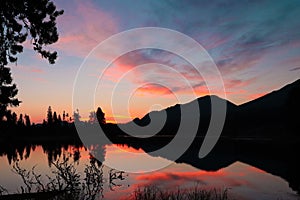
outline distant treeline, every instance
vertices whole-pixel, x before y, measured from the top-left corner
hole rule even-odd
[[[212,102],[216,105],[226,105],[226,115],[224,118],[221,136],[224,139],[265,139],[277,141],[300,141],[299,133],[300,127],[299,118],[300,108],[299,104],[300,100],[300,79],[293,83],[259,98],[241,105],[235,105],[229,101],[216,96],[204,96],[185,104],[177,104],[160,111],[153,111],[145,115],[142,119],[137,118],[132,121],[125,124],[114,124],[106,123],[105,115],[100,107],[95,111],[90,112],[89,120],[85,121],[81,121],[81,117],[77,109],[71,117],[68,113],[63,112],[62,115],[52,111],[51,107],[48,108],[46,118],[41,124],[31,124],[29,116],[20,114],[18,118],[15,113],[8,112],[0,122],[0,139],[4,136],[6,137],[25,138],[30,135],[39,136],[52,136],[48,139],[54,139],[53,135],[57,135],[61,138],[71,136],[78,139],[76,128],[84,130],[84,134],[88,134],[92,135],[94,131],[98,131],[99,124],[106,135],[115,142],[128,140],[148,144],[160,142],[163,140],[167,142],[175,136],[179,130],[186,132],[191,132],[191,127],[196,127],[198,137],[205,137],[209,129],[215,124],[211,122],[212,114],[222,120],[222,114],[217,109],[212,110],[213,105]],[[191,105],[198,106],[200,115],[198,120],[192,123],[195,116],[193,113],[185,116],[187,120],[182,120],[182,111],[186,112],[191,110]],[[160,120],[165,119],[162,128],[155,133],[148,125],[155,125],[155,121]],[[156,137],[145,138],[144,135],[155,135]],[[135,127],[146,127],[141,131]],[[155,140],[159,137],[159,141]]]
[[[106,124],[105,115],[100,107],[95,111],[90,112],[89,120],[84,122],[80,122],[81,117],[78,109],[71,115],[65,112],[64,110],[62,114],[58,114],[58,112],[52,110],[51,106],[49,106],[47,111],[46,118],[42,123],[38,123],[36,124],[31,122],[30,116],[26,114],[19,114],[19,117],[16,113],[9,110],[6,113],[4,117],[0,122],[0,136],[12,137],[17,136],[21,137],[21,138],[32,135],[37,135],[42,136],[60,134],[60,136],[73,136],[71,137],[77,136],[75,127],[74,122],[78,122],[86,124],[96,124],[94,123]]]

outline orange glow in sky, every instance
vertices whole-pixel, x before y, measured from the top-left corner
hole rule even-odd
[[[263,14],[259,9],[243,13],[245,21],[241,22],[240,12],[228,12],[226,19],[214,15],[219,12],[218,6],[214,5],[208,8],[204,5],[198,7],[187,12],[182,9],[170,13],[176,13],[176,18],[185,20],[168,20],[170,16],[166,14],[177,6],[166,5],[143,3],[137,3],[133,6],[125,3],[122,7],[99,1],[72,2],[56,0],[57,8],[65,11],[63,15],[58,18],[57,23],[59,34],[59,41],[48,48],[58,51],[58,58],[55,65],[50,65],[32,50],[32,46],[29,40],[24,43],[24,52],[18,56],[18,66],[10,65],[13,78],[19,89],[18,97],[22,102],[18,108],[13,108],[14,112],[30,115],[32,121],[38,123],[45,119],[48,106],[52,106],[53,110],[60,114],[65,111],[72,116],[72,105],[73,85],[76,79],[79,68],[91,50],[103,41],[113,35],[132,28],[154,26],[166,28],[180,32],[199,42],[211,57],[218,68],[224,82],[226,98],[230,101],[238,105],[254,99],[294,81],[300,77],[299,59],[300,39],[294,32],[297,17],[288,16],[284,19],[285,31],[274,32],[277,28],[272,27],[267,32],[268,27],[262,25],[279,18],[274,14],[279,12],[285,6],[278,6],[276,12],[270,7],[265,8]],[[149,66],[141,70],[134,67],[152,63],[160,63],[179,73],[182,77],[191,82],[195,95],[199,97],[210,94],[203,82],[203,78],[195,75],[195,71],[186,60],[177,56],[173,53],[160,51],[142,50],[123,55],[116,59],[105,73],[105,84],[98,88],[95,96],[95,109],[99,106],[105,111],[107,122],[125,123],[136,117],[142,117],[153,109],[163,109],[178,103],[183,103],[193,100],[191,93],[170,71],[160,66]],[[107,99],[108,94],[115,85],[119,84],[123,75],[129,73],[123,78],[113,102]],[[84,108],[79,111],[83,121],[88,119],[90,110]],[[123,7],[130,6],[127,10],[134,9],[135,17],[129,15]],[[112,52],[108,50],[102,58],[109,60]],[[178,101],[177,95],[184,96],[185,101]],[[89,74],[95,78],[99,78],[101,69],[98,74]],[[177,7],[195,6],[188,3]],[[203,20],[207,20],[206,25],[199,27]],[[261,34],[251,30],[266,30]],[[86,88],[94,88],[87,81]],[[164,84],[152,84],[157,81]],[[218,96],[218,90],[212,93]],[[82,101],[87,97],[82,94]],[[196,27],[190,30],[185,27]],[[272,37],[266,33],[273,33]],[[206,19],[219,19],[215,21]],[[168,8],[164,11],[164,5]],[[205,12],[199,12],[202,8]],[[114,44],[118,47],[122,44]],[[96,59],[94,64],[99,63]]]

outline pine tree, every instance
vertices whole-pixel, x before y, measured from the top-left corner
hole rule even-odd
[[[13,111],[12,118],[12,124],[14,125],[18,124],[17,123],[18,118],[17,120],[17,114],[14,112]]]
[[[89,117],[89,123],[92,124],[96,123],[97,121],[97,119],[95,111],[91,111]]]
[[[62,121],[60,113],[58,116],[58,123],[61,123]]]
[[[16,97],[16,96],[18,92],[16,85],[12,83],[12,79],[10,69],[1,65],[0,66],[0,121],[3,121],[4,116],[6,115],[8,111],[8,107],[14,107],[18,106],[20,102]]]
[[[56,111],[54,111],[53,116],[53,123],[56,124],[58,123],[58,119]]]
[[[24,117],[25,119],[25,123],[26,127],[30,127],[31,125],[31,123],[29,115],[26,115],[26,113]]]
[[[20,114],[19,117],[17,124],[19,126],[24,126],[23,114]]]
[[[79,112],[78,108],[74,113],[73,116],[74,122],[79,122],[81,117],[79,113]]]
[[[106,123],[105,114],[100,107],[98,107],[96,113],[96,115],[97,119],[100,124],[105,124]]]
[[[59,38],[56,25],[56,21],[57,17],[63,14],[63,10],[57,10],[53,2],[49,0],[42,0],[38,1],[32,0],[25,0],[21,1],[17,0],[1,0],[0,11],[0,123],[8,111],[8,107],[18,106],[20,102],[16,97],[18,91],[16,85],[12,83],[12,79],[10,70],[7,66],[9,62],[13,63],[17,62],[17,54],[22,53],[23,49],[22,43],[24,43],[28,37],[31,39],[34,50],[44,58],[48,60],[50,64],[54,64],[57,57],[57,52],[52,52],[45,49],[45,47],[56,42]]]
[[[66,114],[64,110],[63,112],[63,121],[67,120],[66,119]]]
[[[54,124],[53,123],[53,119],[52,110],[51,106],[48,107],[47,116],[47,123],[50,125]]]

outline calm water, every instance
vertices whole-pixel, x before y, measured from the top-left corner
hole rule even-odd
[[[103,167],[104,177],[104,186],[103,194],[105,199],[127,199],[137,187],[147,185],[156,185],[167,190],[175,190],[179,187],[184,188],[194,187],[197,184],[204,188],[219,188],[221,189],[228,188],[230,195],[236,199],[299,199],[295,191],[291,189],[288,182],[282,178],[240,161],[234,161],[227,166],[216,170],[208,171],[194,167],[186,162],[180,163],[176,163],[161,157],[154,157],[147,154],[140,154],[143,150],[130,147],[126,145],[103,145],[103,162],[104,166],[117,166],[121,165],[126,169],[133,169],[142,173],[127,173],[123,174],[124,180],[116,179],[112,183],[108,183],[110,167]],[[30,169],[36,164],[36,172],[43,174],[50,174],[54,166],[49,166],[49,162],[54,161],[70,154],[76,155],[71,157],[71,162],[75,162],[76,167],[82,175],[85,165],[89,163],[89,153],[84,147],[68,145],[61,147],[55,147],[36,145],[29,145],[4,151],[0,151],[0,184],[12,193],[19,191],[22,184],[21,178],[11,170],[14,162],[18,159],[21,167]],[[152,172],[142,172],[143,171],[149,171],[162,163],[172,163],[168,166],[160,170]],[[129,154],[126,152],[132,152],[135,154]],[[142,165],[135,165],[139,163]]]

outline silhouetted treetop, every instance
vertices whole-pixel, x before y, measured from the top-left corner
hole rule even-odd
[[[55,43],[59,38],[56,25],[56,18],[63,14],[63,10],[57,10],[53,2],[49,0],[25,0],[21,1],[17,0],[1,0],[0,13],[0,122],[2,121],[8,110],[8,106],[18,106],[20,102],[16,97],[18,91],[16,85],[12,83],[12,79],[9,67],[5,67],[9,62],[13,63],[17,61],[17,54],[23,51],[22,43],[30,36],[34,51],[38,52],[42,57],[47,59],[50,64],[54,64],[57,57],[57,52],[52,52],[45,49],[45,46]]]
[[[53,123],[57,124],[58,123],[58,119],[56,111],[54,111],[53,116]]]
[[[49,106],[47,112],[47,122],[50,126],[53,122],[53,117],[52,110],[51,106]]]
[[[58,34],[56,24],[56,18],[63,14],[63,10],[57,10],[53,2],[49,0],[25,0],[21,1],[15,0],[1,0],[0,15],[0,65],[6,65],[10,62],[17,62],[17,53],[21,53],[23,50],[23,46],[21,45],[27,38],[30,34],[32,41],[33,49],[37,52],[44,58],[45,58],[52,64],[54,63],[57,57],[57,52],[52,52],[45,50],[45,46],[55,43],[58,39]]]
[[[100,107],[98,107],[96,113],[96,115],[97,119],[100,124],[105,124],[106,123],[105,114]]]
[[[25,125],[28,127],[32,126],[31,125],[31,123],[29,115],[24,114],[26,115],[24,116],[25,120]]]
[[[7,108],[8,106],[15,107],[13,106],[18,106],[20,102],[16,97],[18,90],[16,86],[16,84],[12,84],[12,79],[10,69],[6,67],[0,65],[0,121],[2,121],[7,112]]]
[[[96,123],[97,121],[96,112],[95,111],[91,111],[89,115],[89,123],[92,124]]]
[[[78,108],[75,112],[74,110],[73,116],[74,122],[79,122],[81,117],[79,113],[79,112]]]
[[[17,124],[17,125],[22,126],[26,125],[24,123],[23,117],[23,114],[20,114]]]

